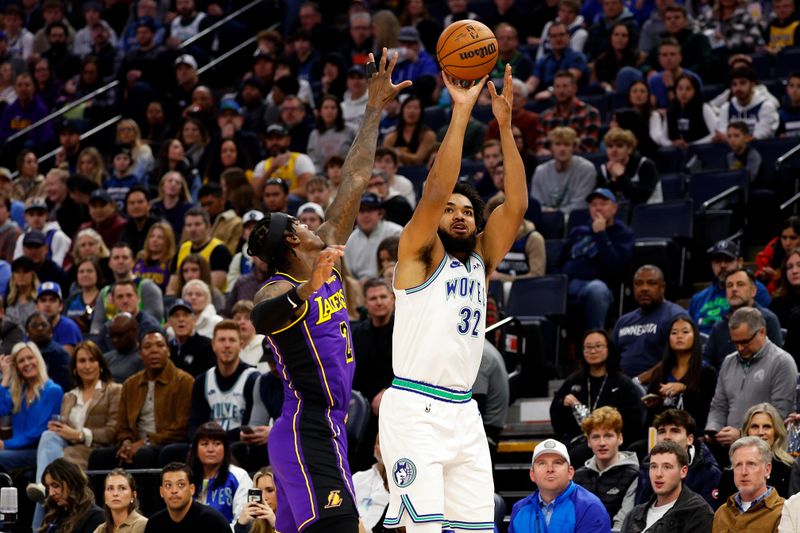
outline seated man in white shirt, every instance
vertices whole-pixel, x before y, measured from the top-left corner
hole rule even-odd
[[[379,435],[375,438],[374,451],[375,462],[369,470],[357,472],[352,476],[357,508],[362,521],[367,531],[373,531],[373,527],[381,523],[389,501],[389,493],[387,487],[387,477],[380,450],[380,439]]]

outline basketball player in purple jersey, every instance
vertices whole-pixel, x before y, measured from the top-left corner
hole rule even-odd
[[[271,429],[268,444],[270,462],[274,470],[278,504],[276,530],[281,533],[357,533],[358,517],[347,456],[345,417],[349,402],[355,365],[340,264],[345,242],[353,229],[362,194],[372,174],[381,109],[412,82],[391,83],[391,73],[397,61],[396,53],[387,66],[388,53],[385,48],[378,68],[371,54],[367,65],[368,101],[359,130],[342,168],[342,181],[334,201],[326,213],[326,222],[314,233],[296,219],[281,213],[268,213],[254,228],[248,240],[249,253],[267,262],[270,277],[255,298],[256,304],[251,316],[256,330],[266,335],[275,356],[278,374],[284,383],[284,401],[281,415]]]

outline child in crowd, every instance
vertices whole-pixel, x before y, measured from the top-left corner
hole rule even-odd
[[[323,170],[330,183],[331,193],[331,200],[335,197],[338,187],[341,182],[341,172],[344,161],[340,156],[331,156],[325,164]]]
[[[112,171],[104,186],[112,199],[116,203],[119,212],[125,213],[125,199],[129,189],[138,183],[137,177],[134,173],[134,163],[131,150],[124,146],[117,146],[113,156],[113,160]]]
[[[727,163],[730,170],[746,169],[750,175],[750,182],[756,181],[759,176],[761,170],[762,160],[761,155],[751,145],[752,137],[748,125],[742,121],[734,121],[729,124],[727,130],[727,141],[730,148],[731,152],[727,154]]]

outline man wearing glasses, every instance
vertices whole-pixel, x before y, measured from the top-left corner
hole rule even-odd
[[[740,429],[745,411],[755,403],[768,402],[775,406],[783,419],[794,409],[794,397],[798,374],[797,367],[792,356],[771,342],[766,336],[766,324],[761,311],[752,307],[742,307],[732,314],[728,323],[731,341],[736,351],[727,356],[721,366],[705,430],[707,443],[718,460],[727,458],[727,448],[740,437]]]

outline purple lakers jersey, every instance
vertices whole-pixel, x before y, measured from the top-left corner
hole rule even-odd
[[[268,341],[275,355],[277,371],[284,384],[284,413],[294,401],[302,401],[307,406],[313,405],[330,408],[334,411],[346,411],[349,403],[355,366],[350,327],[341,275],[335,269],[325,284],[304,303],[301,316],[295,318],[286,326],[274,332],[266,332]],[[285,280],[295,286],[303,282],[286,274],[278,273],[267,281],[265,285]]]

